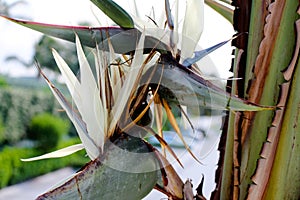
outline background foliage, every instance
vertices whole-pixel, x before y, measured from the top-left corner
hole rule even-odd
[[[36,147],[40,150],[46,152],[53,150],[55,150],[56,147],[59,142],[68,131],[70,127],[70,123],[68,120],[64,120],[58,117],[56,117],[48,113],[43,113],[33,117],[29,125],[29,127],[27,133],[28,139],[31,139],[36,142]]]
[[[63,167],[70,166],[77,168],[79,168],[89,161],[88,157],[85,156],[85,151],[81,151],[67,157],[55,159],[50,159],[32,162],[27,162],[25,163],[20,160],[22,158],[27,158],[37,156],[42,153],[36,149],[30,148],[16,148],[6,146],[0,153],[0,161],[1,165],[0,170],[0,189],[6,186],[18,183],[26,180],[52,171]],[[74,138],[67,141],[61,141],[57,148],[65,147],[70,145],[75,144],[80,142],[78,138]]]
[[[44,88],[44,84],[36,78],[29,80],[15,80],[1,76],[0,79],[0,164],[0,188],[27,180],[63,167],[69,166],[79,168],[90,160],[85,155],[85,151],[81,151],[68,157],[57,159],[53,159],[31,162],[22,162],[20,158],[27,158],[37,156],[42,154],[49,149],[57,149],[81,142],[80,141],[64,112],[60,112],[60,107],[49,90]],[[22,84],[23,81],[27,84]]]
[[[33,116],[37,114],[46,112],[58,115],[57,109],[59,108],[54,99],[49,92],[40,91],[23,88],[2,87],[0,91],[0,119],[2,119],[2,124],[4,124],[4,130],[0,138],[2,138],[0,144],[14,144],[26,136],[26,131],[27,127],[31,120]]]

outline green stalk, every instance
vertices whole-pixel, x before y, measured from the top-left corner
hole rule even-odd
[[[284,121],[281,129],[282,131],[280,138],[273,168],[266,194],[265,199],[295,199],[299,198],[300,178],[300,125],[300,111],[299,113],[300,98],[299,94],[300,88],[300,63],[298,63],[292,86],[290,93],[289,100],[285,113]]]
[[[299,55],[298,58],[298,62],[295,69],[291,82],[288,99],[285,110],[284,117],[281,129],[282,134],[280,135],[279,142],[274,164],[268,186],[266,194],[265,199],[296,199],[300,197],[299,191],[300,185],[300,127],[300,97],[299,93],[300,89],[300,66]],[[298,19],[298,27],[300,30],[300,22]],[[300,37],[298,34],[298,41]],[[299,29],[298,32],[299,35]]]
[[[222,168],[222,179],[220,199],[298,199],[300,196],[300,184],[299,133],[300,129],[299,110],[300,98],[299,93],[300,87],[299,76],[299,62],[294,72],[286,101],[279,103],[285,106],[277,109],[283,109],[282,111],[242,112],[241,118],[235,118],[235,113],[230,113],[224,161]],[[281,90],[282,84],[288,82],[284,78],[282,73],[289,65],[293,57],[296,45],[295,23],[299,16],[296,12],[300,2],[296,0],[285,1],[281,0],[274,1],[271,5],[265,4],[270,1],[263,1],[253,0],[250,5],[247,1],[244,6],[252,5],[251,10],[248,40],[245,56],[241,62],[237,54],[234,63],[234,71],[236,75],[239,69],[244,69],[245,73],[242,75],[245,80],[243,84],[237,83],[239,89],[244,90],[244,97],[251,102],[262,105],[273,106],[278,105],[279,100],[283,101],[283,94]],[[237,149],[235,141],[239,141],[238,145],[240,149],[237,154],[235,151]],[[239,133],[239,138],[235,140],[234,132]],[[231,93],[236,94],[236,88],[234,85]],[[242,18],[237,23],[246,23]],[[246,11],[248,9],[240,9],[239,12]],[[238,175],[233,173],[238,171]],[[238,183],[238,187],[233,186]]]
[[[246,64],[247,68],[245,74],[245,84],[244,91],[246,91],[248,86],[248,81],[252,78],[253,74],[252,69],[255,64],[256,59],[258,54],[259,54],[259,46],[261,42],[264,37],[263,30],[265,23],[265,18],[268,13],[267,10],[267,5],[266,0],[260,1],[254,0],[256,1],[252,1],[252,6],[251,10],[255,13],[250,16],[250,21],[251,21],[249,29],[248,38],[247,57]],[[246,97],[246,93],[245,96],[243,97]]]
[[[271,54],[269,64],[265,70],[265,80],[264,84],[260,83],[255,83],[261,85],[262,89],[262,95],[258,103],[265,105],[276,105],[278,97],[280,92],[279,87],[284,81],[283,77],[281,72],[288,66],[291,59],[292,59],[295,42],[295,32],[294,23],[298,17],[296,10],[299,3],[297,0],[293,0],[289,1],[286,1],[277,35],[277,36],[273,42],[273,49],[267,49]],[[266,140],[268,130],[271,125],[273,116],[273,112],[266,111],[257,113],[251,124],[247,133],[249,137],[246,140],[242,148],[241,157],[241,171],[240,175],[241,179],[240,191],[241,195],[240,198],[244,199],[248,193],[249,185],[252,183],[251,178],[257,169],[257,161],[260,157],[261,150],[263,145]],[[258,94],[248,93],[250,100],[251,96],[255,96]],[[256,15],[257,10],[252,10],[252,15]],[[252,69],[252,66],[246,66],[248,69]],[[265,54],[263,60],[269,55]],[[256,23],[255,21],[251,21],[250,24]],[[254,27],[252,24],[250,27]],[[245,70],[250,71],[252,70]]]

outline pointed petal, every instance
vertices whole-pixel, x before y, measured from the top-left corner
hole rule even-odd
[[[121,89],[122,83],[122,81],[120,69],[120,65],[110,65],[110,69],[109,78],[112,91],[112,99],[115,100]],[[117,60],[117,58],[113,47],[110,41],[108,42],[109,48],[109,61],[113,61]]]
[[[75,102],[77,107],[78,108],[84,122],[86,122],[87,130],[90,136],[98,147],[102,149],[104,144],[105,137],[104,132],[104,128],[102,122],[104,117],[107,117],[100,114],[102,109],[103,109],[99,95],[100,91],[99,90],[94,76],[92,72],[89,64],[84,53],[80,42],[78,36],[76,36],[76,45],[79,63],[80,67],[81,81],[80,85],[77,85],[78,93],[80,97],[79,101]]]
[[[95,57],[95,65],[96,69],[98,86],[100,91],[99,90],[98,96],[100,96],[101,102],[100,100],[102,109],[98,111],[100,111],[99,116],[104,116],[100,118],[103,121],[99,121],[102,125],[104,133],[108,133],[108,113],[109,111],[108,110],[106,94],[106,89],[107,91],[106,84],[106,74],[105,70],[107,70],[107,60],[106,53],[102,51],[99,50],[97,46],[96,48]],[[109,137],[107,134],[106,137]]]
[[[171,30],[175,29],[174,28],[174,26],[173,17],[171,11],[170,4],[169,0],[165,0],[165,9],[167,20],[168,25]]]
[[[195,155],[194,155],[185,141],[185,140],[177,123],[174,115],[173,114],[169,105],[165,99],[164,100],[163,98],[162,103],[165,109],[166,113],[171,125],[181,140],[184,145],[186,149],[194,159],[200,163],[201,163]]]
[[[182,42],[181,53],[181,57],[185,59],[191,57],[199,40],[203,30],[204,18],[204,0],[187,0],[186,10],[182,32]]]
[[[138,18],[140,18],[140,14],[138,9],[137,6],[136,0],[133,0],[134,8],[133,7],[134,13]]]
[[[73,98],[79,97],[75,89],[79,84],[79,82],[76,77],[71,70],[67,64],[64,60],[58,53],[55,49],[52,49],[52,53],[54,58],[61,73],[64,78],[65,84],[66,82],[67,87]]]
[[[25,159],[21,159],[21,161],[26,161],[24,162],[30,161],[43,160],[41,159],[55,158],[64,157],[74,153],[80,150],[84,149],[84,148],[83,144],[74,144],[76,145],[69,146],[65,148],[49,153],[39,156],[31,158]]]
[[[226,44],[228,42],[237,37],[236,35],[235,37],[234,37],[230,39],[219,43],[208,48],[203,50],[197,51],[194,52],[194,56],[193,58],[189,58],[185,59],[183,63],[181,64],[184,66],[189,66],[197,62],[204,57],[212,52]]]
[[[41,70],[42,69],[38,68],[40,73],[46,81],[48,85],[55,97],[62,107],[66,112],[70,120],[71,120],[74,125],[83,144],[89,157],[93,160],[99,156],[99,149],[92,139],[90,137],[87,131],[86,126],[86,125],[78,115],[73,109],[63,95],[52,83]]]
[[[125,92],[121,95],[119,95],[113,108],[111,113],[113,113],[112,120],[109,130],[112,130],[121,116],[128,101],[128,100],[132,94],[134,87],[136,87],[136,80],[140,78],[143,67],[140,65],[143,65],[143,50],[145,38],[145,36],[144,31],[140,39],[137,47],[135,53],[134,60],[133,58],[132,64],[128,72],[127,73],[126,78],[121,90],[121,91]]]

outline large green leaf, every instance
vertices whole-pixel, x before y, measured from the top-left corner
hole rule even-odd
[[[94,48],[98,44],[98,49],[109,50],[108,41],[111,42],[115,52],[118,53],[123,54],[131,52],[135,50],[137,42],[141,35],[141,32],[136,29],[123,29],[119,27],[100,27],[78,26],[71,26],[48,24],[22,20],[13,19],[5,16],[1,16],[6,19],[13,22],[31,29],[45,34],[51,36],[65,40],[75,43],[75,33],[78,35],[83,45]],[[167,48],[165,44],[150,36],[146,36],[144,45],[145,51],[151,51],[154,47],[159,51],[165,51]]]
[[[218,182],[223,182],[217,187],[215,198],[222,199],[299,199],[299,161],[296,157],[297,151],[297,128],[299,124],[298,116],[299,100],[297,94],[297,76],[296,71],[293,79],[295,88],[282,90],[282,86],[287,84],[283,77],[282,73],[289,64],[295,51],[295,21],[300,18],[296,12],[299,5],[299,0],[291,0],[289,1],[276,1],[266,4],[260,1],[245,2],[233,1],[234,5],[238,7],[235,13],[235,27],[242,31],[249,32],[248,43],[239,42],[239,48],[245,48],[236,51],[234,71],[238,76],[244,78],[244,82],[238,82],[237,86],[232,88],[233,94],[245,95],[244,97],[255,103],[269,105],[277,105],[278,109],[274,112],[269,111],[255,113],[251,112],[235,113],[230,113],[228,121],[228,129],[223,133],[223,137],[227,138],[226,142],[225,157],[221,158],[220,163],[224,163],[222,170],[218,175],[223,179]],[[278,99],[286,92],[287,102],[282,98]],[[249,16],[251,16],[249,30],[247,26]],[[291,198],[295,193],[298,197]],[[290,108],[287,104],[294,105]]]
[[[254,111],[267,110],[273,109],[273,107],[264,106],[260,106],[239,98],[231,95],[224,90],[214,84],[210,81],[205,79],[191,69],[180,64],[170,58],[163,56],[160,63],[156,69],[155,73],[151,81],[154,85],[159,83],[160,87],[159,92],[160,96],[165,99],[170,103],[179,104],[189,106],[197,106],[220,110],[250,111]],[[151,68],[144,76],[145,76],[146,81],[152,72]]]
[[[122,137],[113,142],[107,142],[105,147],[104,154],[95,160],[90,162],[73,177],[58,187],[47,192],[36,199],[70,199],[74,200],[79,199],[88,199],[92,200],[97,199],[107,200],[130,199],[141,199],[151,191],[161,176],[159,163],[156,156],[144,141],[139,138],[133,137],[127,135],[127,136]]]

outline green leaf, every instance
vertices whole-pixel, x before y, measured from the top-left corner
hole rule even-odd
[[[161,176],[159,163],[154,153],[149,149],[147,144],[143,140],[139,138],[124,135],[124,137],[122,137],[113,142],[107,142],[105,147],[104,154],[95,160],[90,162],[70,179],[61,185],[38,197],[37,199],[92,199],[114,200],[123,199],[141,199],[147,195],[153,188]]]
[[[142,33],[136,29],[131,29],[127,30],[117,27],[99,27],[77,26],[69,26],[49,24],[15,19],[4,16],[1,16],[8,20],[31,29],[38,31],[47,35],[51,36],[65,40],[75,43],[75,33],[78,35],[83,45],[94,48],[98,43],[98,48],[102,50],[109,51],[108,38],[112,45],[114,49],[115,53],[126,54],[135,50],[136,49],[136,45]],[[150,36],[145,37],[144,51],[150,52],[154,48],[159,51],[164,51],[168,48],[164,43]]]
[[[233,23],[233,9],[231,9],[228,5],[227,7],[226,3],[229,5],[231,4],[227,2],[224,3],[223,3],[219,0],[205,0],[205,3],[221,15],[231,23]]]
[[[285,199],[296,199],[300,197],[300,189],[299,191],[300,183],[300,129],[300,111],[299,113],[300,97],[299,93],[300,85],[300,67],[299,54],[297,54],[297,64],[294,71],[293,77],[290,84],[290,88],[289,95],[287,98],[285,111],[281,129],[280,140],[278,144],[277,151],[272,170],[272,172],[267,189],[268,193],[267,199],[269,197]],[[298,25],[300,29],[300,22],[298,19]]]
[[[123,46],[119,41],[115,41],[119,38],[121,40],[132,39],[137,37],[134,33],[134,31],[130,32],[126,32],[124,29],[116,27],[95,27],[95,28],[84,26],[69,26],[49,24],[22,20],[13,19],[5,16],[1,16],[6,19],[13,22],[26,27],[54,37],[69,41],[75,43],[75,32],[80,38],[82,43],[86,46],[95,47],[97,43],[105,41],[108,37],[112,37],[118,34],[120,37],[114,37],[114,40],[112,40],[112,43],[119,44],[117,49],[122,52],[122,48],[124,50],[125,46],[128,51],[127,44]],[[135,34],[138,34],[136,30]],[[109,47],[103,47],[107,49]],[[128,34],[132,33],[133,35]]]
[[[162,56],[161,63],[157,69],[151,81],[153,83],[160,83],[159,95],[170,103],[183,105],[190,106],[199,106],[217,110],[251,111],[271,110],[275,107],[261,106],[257,105],[232,95],[228,93],[208,80],[206,80],[198,74],[191,69],[180,64],[175,61],[170,59],[165,56]],[[148,77],[149,75],[147,72],[144,77]],[[151,73],[151,70],[148,71]]]
[[[118,25],[123,28],[134,28],[134,23],[132,19],[128,13],[121,7],[113,1],[111,0],[91,0],[92,4],[93,3],[100,9],[111,19]]]

